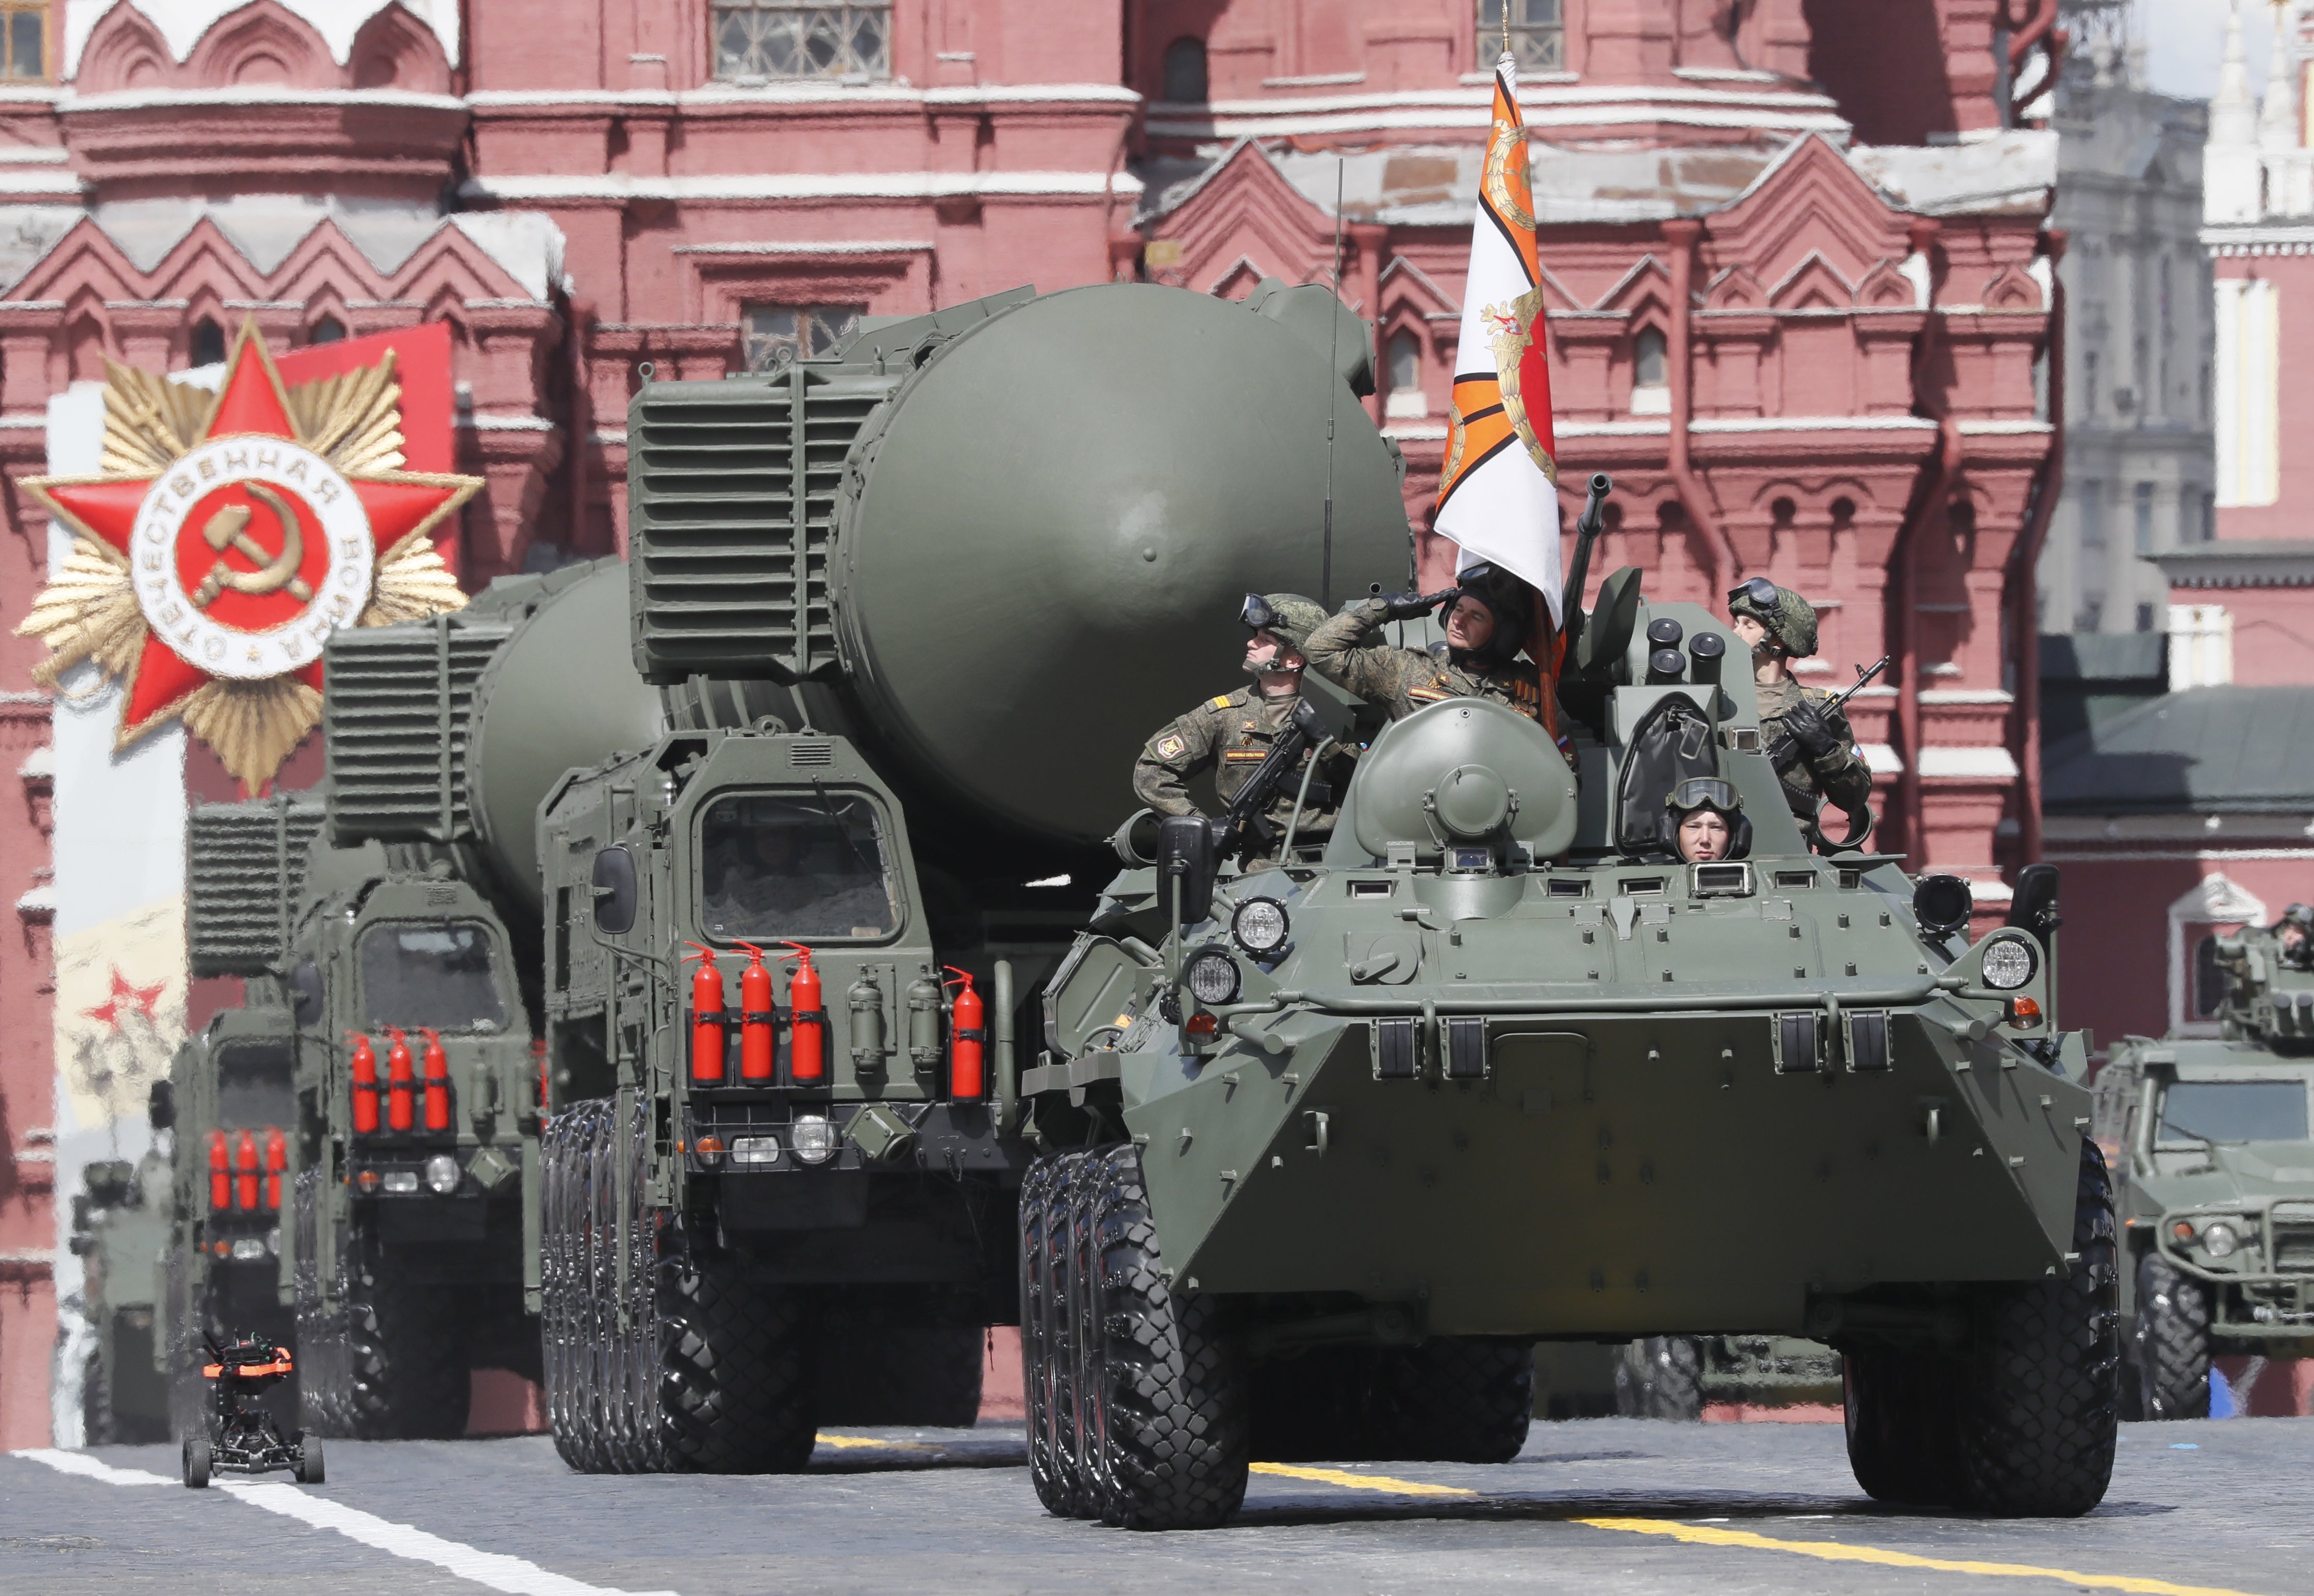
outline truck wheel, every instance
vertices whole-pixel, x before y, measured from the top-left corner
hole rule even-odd
[[[660,1265],[658,1295],[658,1427],[668,1467],[680,1471],[711,1473],[792,1473],[805,1468],[815,1446],[817,1422],[806,1388],[805,1353],[807,1323],[800,1298],[793,1293],[746,1282],[737,1258],[716,1252],[670,1259]]]
[[[1701,1415],[1701,1354],[1700,1342],[1691,1336],[1647,1337],[1625,1345],[1615,1371],[1617,1410],[1620,1416],[1683,1422],[1698,1421]]]
[[[1083,1455],[1076,1296],[1078,1274],[1074,1216],[1087,1177],[1091,1154],[1076,1151],[1055,1160],[1043,1206],[1040,1248],[1043,1289],[1039,1304],[1039,1335],[1043,1385],[1048,1409],[1047,1426],[1051,1433],[1052,1495],[1045,1505],[1059,1516],[1091,1518],[1097,1511],[1090,1495]]]
[[[1499,1464],[1514,1459],[1524,1445],[1532,1416],[1535,1361],[1530,1342],[1435,1336],[1418,1346],[1388,1349],[1380,1362],[1376,1393],[1383,1431],[1391,1440],[1391,1458],[1408,1460]]]
[[[1066,1299],[1073,1356],[1070,1374],[1076,1425],[1081,1513],[1116,1527],[1122,1526],[1125,1504],[1114,1476],[1114,1459],[1107,1435],[1109,1423],[1105,1373],[1108,1354],[1101,1289],[1103,1265],[1099,1244],[1100,1203],[1110,1179],[1109,1164],[1114,1148],[1085,1153],[1073,1185],[1067,1243],[1070,1250],[1069,1289]]]
[[[109,1382],[101,1350],[92,1349],[84,1362],[83,1397],[84,1445],[89,1447],[114,1444],[115,1426]]]
[[[1052,1288],[1047,1230],[1061,1159],[1047,1155],[1035,1160],[1023,1179],[1018,1208],[1020,1292],[1024,1402],[1030,1479],[1040,1503],[1054,1516],[1070,1517],[1071,1491],[1061,1468],[1053,1380],[1054,1368],[1045,1309]]]
[[[186,1487],[195,1489],[207,1488],[210,1482],[212,1465],[212,1450],[209,1441],[204,1436],[187,1436],[181,1450],[181,1477]]]
[[[594,1104],[580,1102],[547,1119],[541,1128],[542,1230],[540,1331],[547,1418],[555,1450],[569,1468],[583,1473],[601,1472],[595,1462],[598,1440],[590,1424],[580,1377],[588,1355],[581,1283],[583,1276],[584,1150],[588,1141],[587,1121]]]
[[[1958,1468],[1957,1434],[1950,1397],[1955,1376],[1950,1359],[1924,1349],[1870,1347],[1849,1353],[1843,1356],[1843,1421],[1851,1468],[1859,1485],[1877,1502],[1921,1506],[1952,1506],[1965,1495]]]
[[[843,1321],[821,1329],[817,1387],[823,1392],[821,1423],[855,1425],[971,1428],[976,1422],[980,1406],[986,1333],[981,1326]]]
[[[464,1433],[470,1394],[457,1304],[448,1287],[407,1281],[389,1261],[356,1260],[347,1307],[345,1341],[353,1434],[363,1439],[451,1439]]]
[[[2073,1517],[2095,1508],[2107,1489],[2116,1446],[2117,1344],[2117,1273],[2112,1186],[2101,1151],[2084,1138],[2080,1150],[2071,1250],[2080,1257],[2068,1277],[1987,1288],[1974,1301],[1971,1340],[1964,1355],[1960,1409],[1961,1449],[1968,1505],[1991,1515],[2007,1517]]]
[[[2204,1283],[2183,1272],[2158,1253],[2149,1252],[2140,1261],[2137,1276],[2137,1309],[2132,1336],[2131,1358],[2143,1419],[2206,1419],[2210,1407],[2210,1292]]]
[[[1100,1366],[1111,1517],[1132,1530],[1209,1529],[1229,1520],[1242,1503],[1250,1465],[1247,1389],[1242,1349],[1224,1321],[1223,1305],[1210,1295],[1177,1293],[1163,1274],[1137,1149],[1124,1145],[1102,1156],[1095,1215],[1099,1267],[1092,1279],[1106,1345]]]

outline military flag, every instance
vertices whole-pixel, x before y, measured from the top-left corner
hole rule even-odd
[[[1506,51],[1496,67],[1492,113],[1464,295],[1447,444],[1436,503],[1435,529],[1459,545],[1458,569],[1486,562],[1517,575],[1534,589],[1548,610],[1549,635],[1535,635],[1529,651],[1548,675],[1555,666],[1555,635],[1562,614],[1559,514],[1543,305],[1530,180],[1526,131],[1517,99],[1515,62]]]

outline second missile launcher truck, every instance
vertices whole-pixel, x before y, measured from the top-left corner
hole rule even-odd
[[[869,320],[833,354],[719,383],[647,383],[629,414],[631,564],[557,572],[527,615],[501,624],[488,608],[332,639],[324,716],[339,833],[472,846],[538,927],[548,1119],[533,1220],[549,1413],[561,1455],[587,1471],[799,1468],[822,1421],[969,1419],[977,1404],[981,1327],[1012,1316],[1014,1194],[1030,1154],[1016,1095],[1021,1052],[1036,1038],[1034,992],[1091,907],[1103,837],[1131,807],[1129,772],[1144,737],[1235,676],[1244,594],[1322,586],[1327,560],[1366,572],[1409,564],[1398,459],[1356,401],[1372,387],[1370,333],[1324,291],[1267,284],[1243,305],[1143,285],[1004,295],[921,317]]]
[[[1448,699],[1381,729],[1362,758],[1321,861],[1237,875],[1219,870],[1203,823],[1171,819],[1119,878],[1047,995],[1047,1063],[1022,1079],[1043,1147],[1020,1201],[1032,1481],[1048,1510],[1151,1530],[1219,1523],[1240,1505],[1252,1454],[1507,1461],[1526,1436],[1530,1342],[1730,1334],[1807,1336],[1843,1354],[1850,1460],[1873,1496],[2005,1514],[2080,1514],[2102,1498],[2114,1455],[2115,1359],[2113,1192],[2089,1124],[2081,1038],[2053,1028],[2054,871],[2026,871],[2009,923],[1972,941],[1967,884],[1858,852],[1810,853],[1764,754],[1742,644],[1699,606],[1647,604],[1626,569],[1574,636],[1562,699],[1580,776],[1537,723],[1494,701]],[[1673,851],[1665,798],[1696,778],[1731,783],[1743,801],[1733,858],[1690,864]],[[1319,718],[1321,735],[1363,737],[1367,728]]]

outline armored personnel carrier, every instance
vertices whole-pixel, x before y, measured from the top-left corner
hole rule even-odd
[[[83,1172],[83,1192],[73,1197],[70,1251],[83,1260],[83,1311],[92,1335],[82,1373],[83,1432],[85,1445],[155,1442],[168,1438],[168,1395],[162,1361],[161,1318],[163,1259],[168,1244],[168,1160],[158,1144],[140,1160],[108,1160],[87,1164]],[[166,1088],[156,1081],[155,1120],[165,1120]]]
[[[1323,735],[1370,741],[1323,852],[1247,876],[1218,865],[1203,822],[1128,824],[1117,845],[1130,860],[1046,992],[1043,1058],[1021,1081],[1040,1148],[1019,1204],[1032,1480],[1047,1509],[1148,1530],[1214,1524],[1237,1510],[1251,1455],[1507,1460],[1525,1437],[1532,1341],[1735,1334],[1807,1336],[1842,1353],[1850,1459],[1873,1496],[2011,1515],[2083,1513],[2102,1497],[2114,1454],[2115,1358],[2112,1191],[2089,1126],[2081,1037],[2057,1030],[2053,1001],[2055,872],[2026,871],[2009,923],[1973,940],[1965,882],[1907,877],[1894,858],[1808,851],[1762,748],[1742,644],[1700,607],[1647,603],[1630,569],[1609,578],[1574,646],[1563,692],[1580,779],[1540,725],[1495,702],[1448,699],[1380,728],[1340,705]],[[1729,860],[1682,863],[1662,827],[1670,783],[1701,776],[1733,783],[1750,824]]]
[[[978,1406],[983,1327],[1011,1317],[1013,1199],[1029,1157],[1018,1103],[1019,1045],[1035,1033],[1034,992],[1084,921],[1141,740],[1234,674],[1242,595],[1406,558],[1399,460],[1355,401],[1371,387],[1370,335],[1325,292],[1270,283],[1242,305],[1142,285],[1004,295],[915,318],[870,318],[833,354],[726,381],[647,383],[629,413],[631,560],[498,585],[464,613],[333,638],[325,708],[334,837],[470,850],[509,923],[535,937],[549,1123],[526,1198],[551,1423],[561,1455],[586,1471],[800,1468],[820,1422],[969,1423]],[[326,1091],[352,1089],[340,1060]]]
[[[2209,1415],[2211,1357],[2216,1350],[2269,1355],[2314,1356],[2314,1135],[2310,1135],[2310,1093],[2314,1093],[2314,974],[2302,952],[2269,930],[2251,929],[2216,942],[2216,968],[2224,984],[2217,1037],[2127,1038],[2115,1048],[2097,1080],[2096,1134],[2115,1164],[2123,1234],[2122,1309],[2126,1335],[2123,1374],[2124,1416],[2164,1419]]]

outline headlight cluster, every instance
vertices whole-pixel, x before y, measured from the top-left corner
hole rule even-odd
[[[428,1188],[437,1195],[446,1195],[455,1191],[461,1183],[462,1174],[456,1159],[451,1154],[437,1154],[428,1159],[424,1168],[424,1180]]]
[[[1184,973],[1185,983],[1198,1002],[1209,1008],[1228,1004],[1238,997],[1242,982],[1236,961],[1225,952],[1209,948],[1190,959]]]
[[[2214,1259],[2223,1259],[2232,1256],[2240,1248],[2242,1239],[2235,1222],[2221,1219],[2204,1221],[2198,1230],[2190,1221],[2179,1220],[2171,1225],[2171,1235],[2180,1244],[2197,1244],[2207,1256]]]
[[[1283,904],[1270,897],[1255,897],[1240,904],[1232,917],[1232,933],[1239,947],[1248,954],[1258,957],[1274,952],[1285,946],[1291,932],[1290,918]]]
[[[2005,936],[1993,939],[1985,945],[1980,965],[1986,985],[1996,991],[2009,992],[2022,987],[2033,979],[2037,971],[2039,957],[2030,939],[2021,936]]]
[[[790,1139],[795,1157],[801,1162],[817,1166],[834,1157],[838,1148],[838,1140],[834,1124],[823,1116],[807,1114],[797,1116],[791,1127]]]

